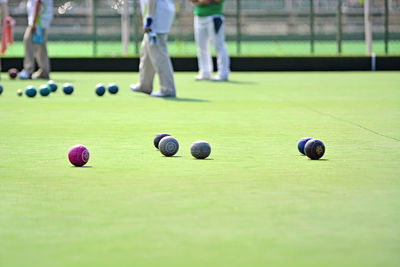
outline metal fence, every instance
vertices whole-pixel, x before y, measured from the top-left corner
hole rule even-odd
[[[366,55],[364,17],[364,4],[359,0],[225,0],[224,9],[226,21],[226,36],[229,53],[233,55],[285,56],[300,55]],[[54,19],[49,31],[49,52],[51,56],[132,56],[140,53],[140,41],[142,37],[142,24],[138,0],[84,0],[66,1],[54,0]],[[373,44],[372,49],[374,53],[384,55],[400,55],[400,0],[372,0],[372,17]],[[196,47],[193,40],[193,4],[187,0],[176,0],[176,18],[170,34],[170,54],[175,55],[189,56],[196,54]],[[17,22],[15,33],[16,44],[8,50],[6,56],[23,56],[22,37],[27,24],[26,11],[26,1],[9,0],[10,12]]]

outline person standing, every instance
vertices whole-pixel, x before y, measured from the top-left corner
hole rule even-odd
[[[169,32],[173,22],[175,13],[175,7],[174,0],[141,0],[141,8],[144,21],[144,35],[141,48],[141,53],[139,69],[140,77],[139,83],[130,85],[130,89],[135,92],[140,92],[148,94],[154,97],[176,97],[176,92],[172,64],[169,56],[167,42]],[[160,91],[158,92],[153,92],[153,81],[156,73],[159,75]]]
[[[51,23],[53,16],[53,0],[28,0],[27,4],[28,22],[28,26],[24,35],[25,54],[23,66],[24,65],[23,70],[18,74],[21,79],[50,79],[50,63],[47,50],[47,30]],[[37,72],[33,73],[35,69],[35,58],[39,67]]]
[[[199,73],[195,80],[204,80],[227,81],[230,71],[230,60],[227,51],[225,41],[223,7],[224,0],[190,0],[196,5],[194,11],[195,16],[194,19],[194,25],[195,39],[198,50],[198,63]],[[209,46],[211,41],[213,43],[217,56],[217,63],[218,73],[213,79],[212,75],[213,69],[213,64]]]

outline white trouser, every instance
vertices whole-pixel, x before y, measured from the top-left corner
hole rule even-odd
[[[141,55],[139,67],[140,77],[139,88],[140,90],[149,94],[153,91],[153,81],[156,72],[159,76],[160,87],[160,91],[165,94],[175,94],[175,87],[173,73],[173,69],[169,55],[168,51],[167,42],[168,34],[157,34],[157,39],[156,44],[150,45],[149,36],[148,34],[144,34],[141,51]]]
[[[217,34],[215,31],[213,19],[215,17],[219,17],[223,20],[223,16],[217,15],[213,16],[203,17],[194,16],[194,23],[195,39],[198,49],[198,60],[199,74],[203,76],[210,76],[213,71],[213,67],[211,54],[209,45],[211,40],[217,55],[217,61],[218,75],[222,78],[227,78],[229,74],[230,70],[230,62],[225,42],[224,24],[223,22]]]
[[[44,30],[43,35],[44,40],[42,44],[37,44],[33,42],[32,26],[28,26],[25,32],[24,37],[25,51],[25,55],[23,64],[23,68],[30,74],[34,73],[35,67],[35,57],[39,68],[39,72],[45,77],[49,75],[50,71],[50,63],[47,50],[47,37],[46,30]]]

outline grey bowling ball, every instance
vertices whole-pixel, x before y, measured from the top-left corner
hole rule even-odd
[[[154,145],[158,150],[159,148],[159,143],[161,139],[167,136],[170,136],[170,134],[166,133],[161,133],[157,134],[154,138]]]
[[[179,144],[177,140],[174,137],[170,136],[165,136],[167,137],[162,138],[160,142],[159,143],[159,149],[162,154],[168,157],[175,155],[178,152],[179,148]]]
[[[209,143],[205,141],[195,141],[191,146],[191,152],[192,156],[198,159],[204,159],[208,157],[210,155],[211,151],[211,147]]]

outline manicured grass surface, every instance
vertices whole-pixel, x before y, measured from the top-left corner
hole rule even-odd
[[[156,99],[128,91],[127,86],[138,79],[138,73],[52,73],[57,83],[72,82],[76,89],[72,96],[65,96],[60,90],[46,98],[38,96],[34,99],[16,96],[16,90],[31,83],[39,88],[40,82],[12,81],[2,75],[5,90],[0,97],[0,266],[299,266],[397,266],[400,260],[400,72],[348,72],[316,73],[232,73],[230,83],[193,82],[194,73],[176,73],[179,99],[173,100]],[[297,152],[297,142],[303,135],[318,138],[325,142],[327,150],[323,160],[311,161]],[[180,152],[173,158],[163,157],[153,146],[153,135],[167,131],[180,141]],[[74,168],[67,160],[68,148],[80,142],[89,148],[91,155],[87,168]],[[194,160],[189,153],[190,143],[200,139],[209,141],[213,151],[209,160]],[[95,97],[94,86],[99,82],[113,82],[120,84],[120,94]]]
[[[243,41],[241,44],[241,55],[248,56],[282,56],[311,55],[310,41]],[[55,57],[82,57],[93,56],[93,42],[49,42],[48,48],[50,56]],[[198,53],[194,42],[178,41],[169,41],[169,50],[171,55],[176,56],[194,56]],[[121,42],[99,42],[97,45],[97,56],[122,56],[122,46]],[[337,56],[337,45],[335,41],[315,41],[315,51],[314,55],[327,56]],[[342,48],[342,55],[365,55],[366,51],[364,42],[360,41],[343,41]],[[23,43],[17,42],[7,50],[6,57],[23,57],[24,53]],[[389,55],[400,55],[400,41],[391,41],[389,44]],[[378,55],[385,55],[384,41],[375,41],[373,45],[373,51]],[[230,55],[237,55],[237,44],[234,40],[226,43]],[[135,47],[133,43],[129,47],[130,56],[135,56]]]

